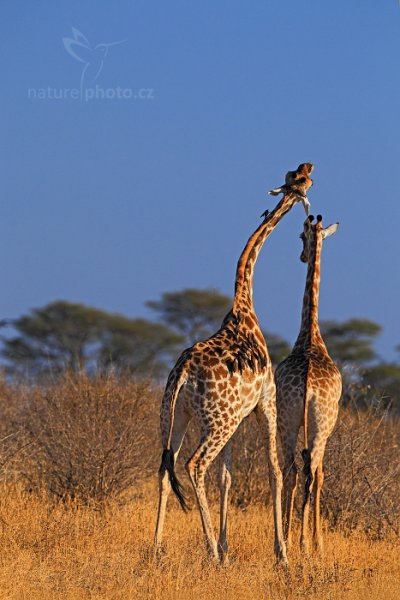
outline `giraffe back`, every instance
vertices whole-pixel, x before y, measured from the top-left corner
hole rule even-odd
[[[338,369],[326,350],[317,345],[306,350],[297,350],[292,352],[277,368],[275,374],[277,393],[276,397],[280,427],[286,430],[293,426],[293,421],[297,421],[296,429],[303,424],[304,414],[306,407],[309,424],[309,431],[310,435],[322,427],[328,436],[333,429],[337,418],[339,402],[342,390],[342,379]]]
[[[252,411],[259,400],[265,386],[272,386],[275,398],[275,390],[271,363],[265,341],[256,321],[252,320],[252,327],[243,315],[236,317],[230,314],[219,331],[208,340],[199,342],[182,353],[177,365],[184,365],[186,382],[181,388],[177,402],[177,411],[182,411],[191,417],[196,416],[203,431],[218,429],[223,434],[224,429],[236,429],[237,425]],[[167,385],[161,407],[162,430],[167,431],[170,417],[170,393]]]

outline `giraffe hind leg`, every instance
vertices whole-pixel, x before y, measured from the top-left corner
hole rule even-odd
[[[171,439],[171,450],[174,449],[173,457],[164,450],[159,473],[159,501],[155,537],[155,547],[156,555],[159,551],[161,546],[168,497],[173,487],[183,495],[180,485],[174,473],[174,468],[186,431],[189,419],[184,413],[178,413],[175,418],[174,427]],[[172,462],[172,483],[171,480],[171,460]]]
[[[291,545],[292,523],[294,502],[296,491],[298,476],[297,468],[295,461],[294,453],[291,453],[285,457],[284,477],[283,484],[283,521],[284,535],[286,542],[287,548],[288,550]]]
[[[305,487],[302,511],[302,516],[301,539],[300,541],[302,550],[307,554],[309,550],[309,535],[308,531],[309,525],[309,515],[311,496],[314,480],[313,473],[311,467],[311,453],[307,448],[302,450],[302,456],[304,463],[303,471],[305,478]]]
[[[220,499],[220,528],[218,546],[221,562],[223,564],[227,564],[228,545],[227,542],[227,529],[228,507],[228,498],[231,485],[231,475],[230,458],[231,444],[229,440],[221,454],[221,457],[219,475]]]
[[[300,420],[298,419],[292,424],[291,429],[283,428],[282,422],[278,421],[281,440],[284,463],[283,476],[283,495],[282,499],[283,509],[283,524],[284,536],[288,549],[291,543],[293,512],[294,501],[296,492],[298,477],[298,472],[295,460],[298,433],[300,425]]]
[[[205,475],[208,468],[228,441],[236,428],[237,424],[232,430],[226,430],[223,432],[214,432],[210,431],[203,437],[201,442],[195,452],[186,464],[186,468],[193,486],[195,492],[200,515],[207,548],[212,559],[219,563],[220,559],[218,548],[213,528],[206,495],[205,486]]]
[[[317,482],[316,501],[314,517],[314,539],[322,543],[321,538],[319,514],[320,494],[323,479],[322,474],[322,464],[325,448],[326,440],[321,436],[317,436],[313,442],[311,450],[305,449],[302,452],[304,463],[305,485],[305,492],[302,515],[302,522],[301,545],[302,549],[307,553],[309,549],[309,514],[311,502],[311,497],[315,480],[317,477]],[[321,463],[321,469],[318,473],[318,468]],[[318,516],[315,514],[318,510]]]
[[[320,516],[320,496],[324,478],[323,469],[323,461],[321,460],[317,468],[316,486],[315,495],[314,525],[313,537],[313,541],[315,549],[321,554],[323,553],[323,542],[321,529]]]
[[[155,551],[157,555],[160,551],[162,539],[164,524],[168,497],[171,490],[171,485],[167,471],[161,472],[161,469],[159,472],[159,502],[157,518],[155,537]]]
[[[286,544],[284,540],[282,524],[282,492],[283,482],[282,473],[279,465],[276,442],[277,430],[277,426],[276,413],[268,403],[262,400],[255,408],[255,414],[266,444],[266,450],[269,469],[269,478],[272,497],[273,501],[274,521],[274,550],[277,561],[287,566]]]

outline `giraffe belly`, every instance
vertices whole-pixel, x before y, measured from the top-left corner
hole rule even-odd
[[[218,382],[211,380],[203,383],[200,390],[197,382],[190,381],[182,388],[178,398],[177,405],[181,405],[183,410],[191,417],[196,416],[198,420],[207,430],[213,422],[221,418],[238,424],[252,412],[260,399],[265,377],[261,374],[254,378],[254,372],[252,379],[235,375]]]
[[[241,417],[242,419],[248,416],[254,409],[260,399],[264,380],[263,375],[251,381],[242,380],[240,392],[241,406]]]

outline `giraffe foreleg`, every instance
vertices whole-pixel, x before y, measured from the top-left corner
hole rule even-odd
[[[219,475],[220,499],[220,528],[218,546],[222,563],[226,565],[228,552],[227,535],[228,502],[230,486],[231,488],[231,468],[230,463],[231,445],[230,440],[226,445],[221,455]]]

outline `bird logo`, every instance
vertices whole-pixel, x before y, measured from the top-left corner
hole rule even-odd
[[[66,51],[74,58],[83,64],[83,67],[80,82],[80,87],[81,99],[83,91],[89,83],[92,83],[97,80],[103,69],[105,57],[108,56],[109,48],[126,42],[128,40],[121,40],[109,43],[102,43],[92,46],[84,34],[74,27],[72,29],[73,38],[65,37],[62,40]]]

